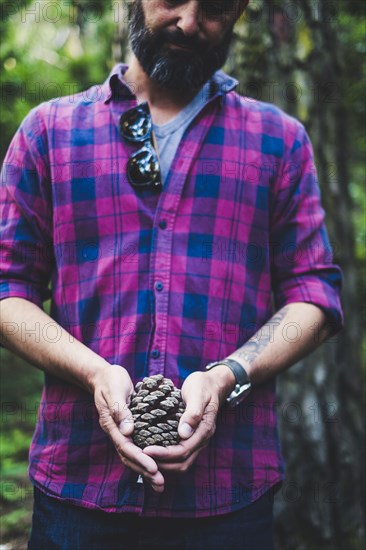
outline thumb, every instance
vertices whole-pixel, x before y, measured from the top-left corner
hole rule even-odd
[[[192,401],[188,403],[186,409],[181,418],[179,423],[178,430],[179,436],[183,439],[187,439],[193,435],[203,417],[203,411],[204,409],[201,403],[196,403]]]
[[[115,423],[118,427],[122,434],[126,436],[130,435],[133,431],[134,425],[132,414],[128,407],[128,405],[120,400],[120,402],[114,401],[113,405],[109,407],[110,415]]]
[[[127,403],[123,408],[122,412],[120,416],[119,428],[122,434],[126,436],[127,436],[131,435],[134,430],[134,423],[131,411],[129,409]]]
[[[134,424],[132,414],[125,399],[121,399],[120,396],[117,402],[116,396],[112,396],[111,403],[109,406],[110,415],[122,434],[128,436],[132,433],[134,428]]]
[[[118,365],[112,365],[112,367],[116,367],[116,371],[114,373],[114,377],[111,381],[111,385],[110,402],[113,403],[112,409],[113,411],[112,416],[119,429],[123,435],[128,436],[133,432],[134,424],[132,414],[129,408],[129,405],[133,391],[133,386],[127,371],[122,367]]]

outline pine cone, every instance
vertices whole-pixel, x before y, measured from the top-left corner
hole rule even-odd
[[[134,431],[132,436],[135,444],[141,448],[151,445],[158,445],[166,447],[177,444],[180,439],[177,431],[179,420],[184,411],[184,403],[183,403],[180,390],[176,388],[171,380],[159,374],[144,378],[142,381],[137,383],[135,389],[136,392],[132,398],[130,408],[134,422]]]

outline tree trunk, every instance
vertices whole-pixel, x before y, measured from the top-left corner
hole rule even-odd
[[[352,202],[349,191],[350,154],[349,150],[349,132],[344,90],[344,62],[342,48],[337,36],[336,18],[340,5],[330,2],[313,2],[309,0],[295,0],[291,4],[279,1],[275,4],[257,1],[248,11],[239,25],[228,70],[239,78],[241,92],[261,100],[273,102],[304,123],[311,137],[315,153],[324,207],[327,213],[327,222],[336,262],[341,265],[344,276],[343,300],[346,328],[342,333],[332,338],[308,358],[278,378],[278,411],[282,447],[286,463],[286,481],[276,497],[275,512],[275,536],[278,550],[325,549],[353,550],[361,548],[364,540],[362,502],[364,451],[363,442],[361,379],[361,315],[358,309],[360,284],[357,280],[354,241],[354,230],[351,216]]]

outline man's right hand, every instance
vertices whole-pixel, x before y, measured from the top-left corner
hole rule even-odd
[[[134,390],[132,381],[126,369],[118,365],[106,365],[97,371],[92,382],[95,404],[99,414],[100,425],[112,441],[124,465],[132,469],[143,476],[156,492],[160,493],[164,491],[164,479],[155,461],[134,444],[131,437],[134,427],[132,415],[128,407]]]

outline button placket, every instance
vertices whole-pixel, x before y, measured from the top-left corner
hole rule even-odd
[[[198,157],[200,148],[216,114],[216,108],[213,108],[211,113],[207,117],[207,124],[196,126],[194,130],[190,130],[190,140],[183,140],[176,154],[171,170],[175,172],[173,177],[168,178],[166,186],[163,190],[157,208],[155,220],[156,235],[155,239],[155,250],[152,256],[152,276],[151,281],[154,285],[155,315],[155,330],[151,344],[152,350],[156,350],[160,353],[159,357],[153,360],[150,365],[150,374],[165,373],[165,359],[167,348],[168,313],[169,303],[169,295],[171,283],[173,236],[173,229],[178,210],[183,188],[192,165]],[[160,291],[155,285],[160,282],[163,286]],[[159,219],[164,212],[164,219]],[[157,282],[155,276],[160,277]],[[167,230],[168,225],[171,229]],[[191,147],[193,142],[195,146]]]
[[[155,244],[151,265],[152,267],[151,280],[153,287],[154,308],[155,312],[153,340],[151,342],[149,374],[164,374],[167,318],[168,312],[168,300],[170,269],[171,260],[170,255],[170,251],[171,247],[170,242],[171,236],[168,231],[160,231],[166,228],[168,224],[165,218],[156,223]],[[162,256],[164,260],[162,264],[161,261]]]
[[[155,308],[155,327],[154,336],[151,344],[152,348],[151,353],[152,361],[149,369],[151,374],[164,373],[165,367],[165,355],[166,349],[169,294],[171,271],[171,253],[173,236],[171,231],[167,230],[168,225],[172,227],[170,218],[174,216],[174,211],[164,208],[166,214],[165,218],[158,223],[156,235],[156,242],[153,265],[153,280]],[[168,197],[164,201],[169,202]],[[159,230],[164,228],[164,231]]]

